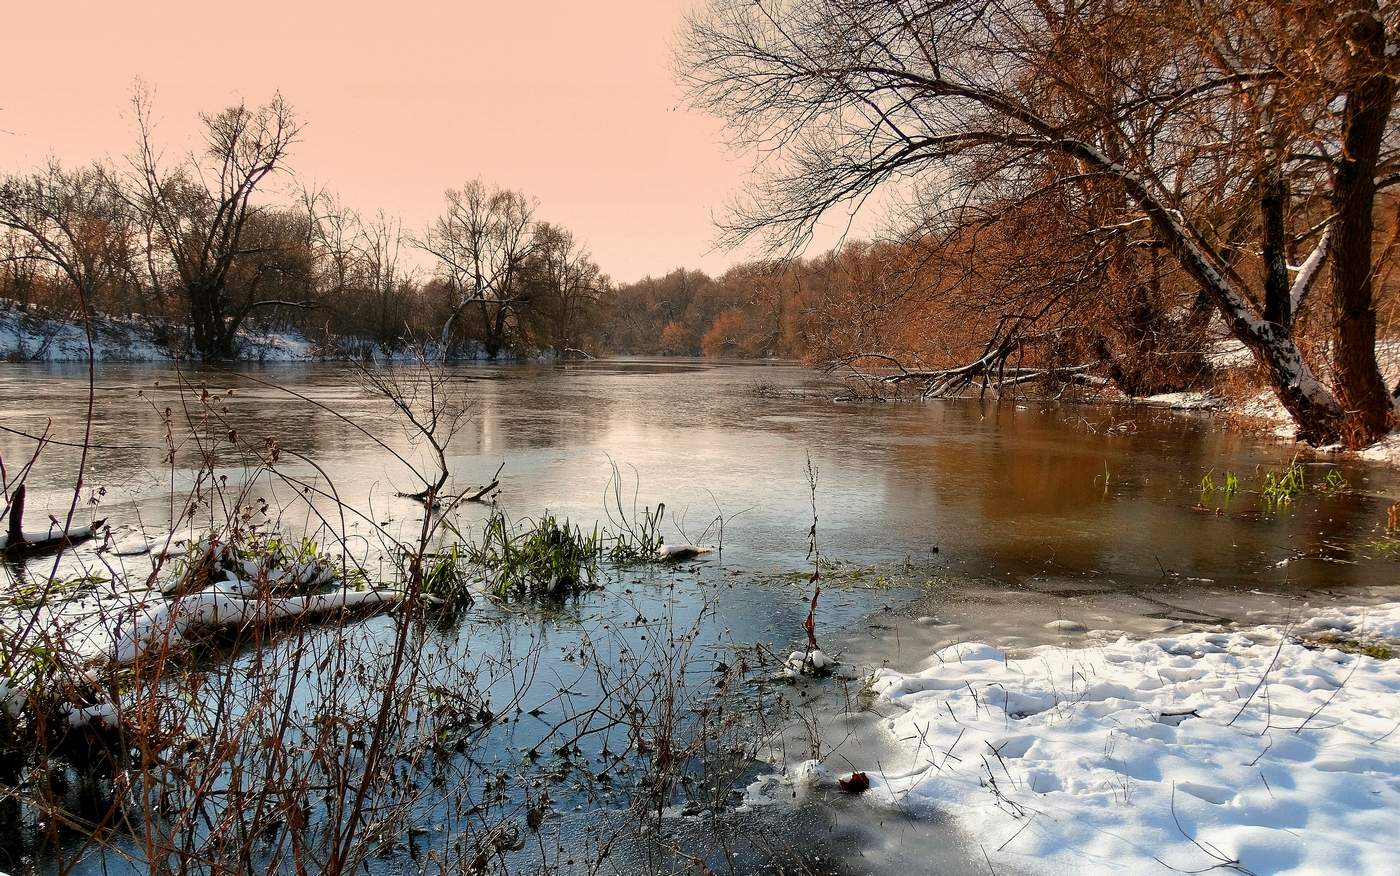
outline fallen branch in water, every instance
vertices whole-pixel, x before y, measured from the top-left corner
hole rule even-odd
[[[105,523],[105,519],[94,521],[91,525],[61,529],[55,519],[47,530],[24,530],[22,524],[26,489],[24,484],[20,484],[12,494],[6,535],[0,537],[0,552],[8,561],[36,556],[87,540],[93,537]]]
[[[1094,363],[1041,367],[1007,367],[1010,359],[1032,342],[1055,336],[1055,332],[1034,335],[1021,335],[1014,333],[989,341],[980,357],[969,363],[942,369],[910,369],[895,357],[884,353],[866,351],[854,353],[828,363],[824,370],[829,375],[841,370],[848,370],[855,379],[863,383],[869,396],[883,400],[883,396],[874,388],[881,385],[896,386],[908,383],[923,384],[922,398],[944,398],[958,395],[980,381],[983,393],[988,389],[999,392],[1001,388],[1042,379],[1053,379],[1096,386],[1107,385],[1107,379],[1087,374]],[[883,374],[864,371],[856,367],[856,363],[872,360],[896,370]]]
[[[453,505],[464,502],[485,502],[499,486],[499,476],[506,463],[502,462],[489,484],[479,488],[471,494],[464,493],[456,496],[439,496],[434,493],[440,486],[415,493],[408,493],[398,492],[398,496],[415,500],[425,505],[430,505],[434,508],[438,508],[444,503]]]

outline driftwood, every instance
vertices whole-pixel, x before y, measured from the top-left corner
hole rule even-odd
[[[896,358],[880,353],[858,353],[830,363],[825,370],[830,375],[844,368],[865,384],[870,395],[883,400],[884,396],[874,388],[881,385],[894,386],[907,383],[924,384],[920,394],[924,398],[952,398],[980,381],[984,392],[988,389],[998,392],[1001,388],[1044,379],[1054,379],[1091,385],[1102,385],[1102,379],[1088,374],[1092,364],[1038,368],[1020,367],[1006,367],[1006,361],[1019,344],[998,346],[972,362],[951,368],[931,370],[905,368]],[[875,360],[888,363],[898,370],[885,374],[876,374],[856,368],[855,363],[863,360]]]
[[[58,529],[55,525],[44,531],[25,531],[22,526],[26,492],[25,484],[20,484],[11,496],[6,533],[0,540],[0,554],[7,560],[19,560],[55,551],[90,539],[105,525],[105,519],[97,520],[87,526]]]
[[[445,503],[450,505],[465,502],[485,502],[499,486],[499,477],[504,467],[503,461],[490,482],[471,493],[465,493],[454,496],[436,495],[442,484],[414,493],[408,493],[398,492],[398,496],[415,500],[425,505],[429,505],[431,496],[431,506],[436,509]]]

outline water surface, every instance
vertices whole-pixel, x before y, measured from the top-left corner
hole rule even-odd
[[[1296,449],[1223,429],[1199,415],[1070,403],[950,401],[891,405],[833,403],[839,390],[801,366],[670,360],[618,360],[554,365],[465,365],[449,368],[449,384],[471,407],[447,454],[458,487],[485,482],[503,464],[498,507],[516,520],[549,512],[589,528],[609,523],[605,508],[615,463],[623,478],[624,509],[666,503],[666,538],[723,547],[694,566],[620,574],[556,612],[504,616],[483,607],[448,637],[461,649],[495,635],[497,651],[540,652],[542,684],[567,678],[585,704],[601,690],[571,667],[567,656],[584,636],[640,648],[661,623],[696,629],[696,652],[714,663],[734,647],[761,645],[780,655],[799,641],[810,594],[808,461],[817,469],[816,512],[824,583],[819,623],[824,643],[854,666],[907,665],[951,638],[988,634],[1027,644],[1052,638],[1043,623],[1060,616],[1142,633],[1181,623],[1224,622],[1261,611],[1285,612],[1300,599],[1353,594],[1394,578],[1394,558],[1380,546],[1385,510],[1400,492],[1394,472],[1349,461],[1305,458],[1309,490],[1284,506],[1258,495],[1267,477],[1293,462]],[[368,547],[369,521],[406,534],[418,527],[422,507],[395,494],[421,488],[405,465],[359,429],[367,430],[415,463],[427,456],[347,365],[312,364],[228,370],[104,364],[93,387],[94,441],[75,515],[160,530],[200,466],[192,431],[279,446],[282,471],[337,496],[365,516],[329,522]],[[855,870],[899,871],[934,847],[950,849],[937,866],[946,872],[975,871],[981,863],[945,829],[913,822],[878,830],[839,801],[816,800],[782,816],[812,871],[841,872],[836,851],[855,844],[871,854]],[[80,367],[8,365],[0,373],[7,427],[81,444],[88,396],[86,372]],[[50,445],[28,476],[30,527],[68,512],[80,450]],[[314,531],[325,501],[301,502],[292,486],[268,482],[249,491],[283,509],[283,525]],[[492,737],[482,758],[503,765],[541,741],[550,722],[519,722]],[[583,836],[596,794],[558,801],[560,837]],[[218,470],[236,484],[251,458],[224,443],[217,449]],[[11,471],[29,457],[32,441],[0,432],[0,452]],[[470,504],[453,517],[464,533],[479,529],[491,509]],[[1221,483],[1227,471],[1239,478],[1239,492],[1202,491],[1203,477]],[[201,422],[198,398],[208,390],[216,420]],[[747,827],[750,838],[772,832],[762,812]],[[915,853],[889,847],[907,831]],[[586,758],[605,750],[601,738],[589,741]],[[789,760],[811,754],[793,740]]]

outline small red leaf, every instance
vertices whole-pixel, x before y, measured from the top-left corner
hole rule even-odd
[[[838,779],[838,785],[841,791],[852,794],[856,794],[861,793],[869,789],[870,785],[869,779],[866,773],[857,771],[846,777]]]

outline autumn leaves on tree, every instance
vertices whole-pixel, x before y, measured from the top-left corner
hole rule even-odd
[[[1365,444],[1383,435],[1394,421],[1395,401],[1382,380],[1376,357],[1375,277],[1381,267],[1372,237],[1377,198],[1395,169],[1391,118],[1397,61],[1394,5],[1371,0],[1284,3],[1149,2],[1058,4],[1016,0],[718,0],[693,19],[683,50],[683,69],[697,104],[727,118],[739,139],[765,149],[768,169],[735,212],[728,228],[731,241],[760,237],[779,249],[800,244],[829,209],[863,201],[884,187],[903,187],[923,214],[914,233],[937,245],[1007,221],[1028,203],[1040,204],[1048,220],[1039,233],[1063,233],[1067,252],[1091,244],[1076,270],[1025,285],[1019,308],[1007,308],[993,330],[1016,339],[1054,329],[1094,334],[1065,303],[1087,268],[1116,273],[1113,296],[1138,302],[1114,308],[1145,339],[1156,316],[1191,321],[1186,300],[1151,302],[1151,286],[1162,281],[1146,252],[1160,253],[1257,360],[1276,394],[1309,440]],[[1323,324],[1306,350],[1297,337],[1293,301]],[[1330,299],[1308,293],[1330,251]]]

